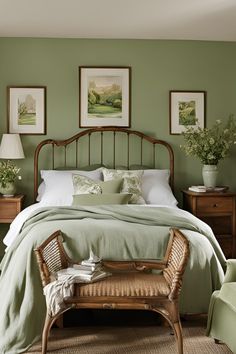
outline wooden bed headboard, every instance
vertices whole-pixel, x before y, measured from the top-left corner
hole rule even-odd
[[[69,167],[77,169],[81,166],[80,161],[84,160],[86,154],[87,165],[93,165],[94,161],[94,155],[96,155],[96,163],[102,165],[108,163],[110,168],[119,168],[119,164],[117,155],[119,151],[119,160],[125,161],[125,167],[129,170],[133,161],[132,155],[135,155],[135,163],[143,166],[147,162],[148,168],[157,168],[157,155],[159,157],[156,151],[158,147],[163,146],[168,155],[165,161],[167,164],[166,168],[170,169],[170,178],[169,182],[173,191],[174,186],[174,154],[171,146],[165,141],[156,139],[141,132],[124,128],[112,127],[102,127],[98,128],[93,128],[82,131],[70,138],[65,140],[61,140],[47,139],[38,144],[35,151],[34,160],[34,200],[36,200],[39,181],[39,159],[41,151],[43,147],[50,147],[51,152],[47,151],[46,156],[43,161],[49,163],[51,169],[56,169],[56,148],[63,148],[59,151],[61,156],[60,161],[63,161],[62,166],[60,163],[60,168],[67,168]],[[72,165],[71,162],[71,154],[75,155],[74,156]],[[104,137],[109,134],[108,140]],[[97,137],[93,142],[93,136]],[[79,145],[83,139],[83,145]],[[117,141],[120,140],[120,148]],[[139,157],[137,163],[137,154]],[[69,148],[74,145],[73,149]],[[44,167],[42,169],[49,169]]]

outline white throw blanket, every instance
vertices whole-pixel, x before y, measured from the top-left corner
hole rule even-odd
[[[102,272],[104,271],[96,272],[92,270],[90,275],[81,275],[81,270],[77,270],[72,268],[67,268],[57,272],[55,275],[56,280],[52,282],[45,286],[43,290],[46,298],[46,302],[48,311],[51,316],[55,316],[59,312],[72,307],[71,305],[68,305],[64,303],[65,298],[73,296],[74,290],[74,283],[87,283],[92,281],[95,274],[97,280],[106,276],[110,275],[110,273]],[[85,263],[90,270],[90,266],[96,266],[101,265],[101,258],[97,257],[90,248],[90,254],[89,259],[83,261],[81,264]]]
[[[65,304],[64,299],[65,301],[65,298],[73,296],[74,290],[74,283],[78,281],[78,277],[74,275],[61,275],[60,278],[52,282],[45,286],[43,290],[46,300],[47,307],[49,315],[54,316],[61,311],[62,311],[71,307],[70,305]]]
[[[64,310],[68,309],[72,307],[72,305],[66,304],[64,300],[69,297],[72,297],[74,293],[74,283],[89,283],[100,280],[111,275],[111,273],[101,270],[96,271],[89,275],[81,275],[78,270],[72,268],[68,268],[56,273],[56,279],[45,286],[43,290],[46,300],[47,307],[49,315],[54,316],[60,312]],[[68,274],[63,273],[68,270]],[[70,274],[71,269],[74,273]]]

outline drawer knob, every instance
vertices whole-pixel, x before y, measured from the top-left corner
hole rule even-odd
[[[213,204],[213,207],[218,207],[218,204]]]

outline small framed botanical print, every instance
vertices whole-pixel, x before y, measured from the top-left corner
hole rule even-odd
[[[8,133],[30,134],[34,135],[38,134],[46,134],[46,86],[34,86],[30,87],[22,86],[21,87],[15,86],[8,86],[7,89],[8,113]]]
[[[170,91],[169,96],[169,105],[170,127],[170,134],[181,134],[186,126],[198,127],[205,128],[206,95],[206,91]]]

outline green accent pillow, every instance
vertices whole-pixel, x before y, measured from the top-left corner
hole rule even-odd
[[[92,194],[113,193],[119,193],[123,182],[122,178],[117,179],[105,182],[95,181],[93,179],[77,174],[73,174],[72,177],[74,189],[74,194]]]
[[[121,188],[121,193],[132,193],[132,198],[131,196],[130,203],[133,204],[145,204],[145,200],[142,196],[142,181],[143,171],[141,170],[137,171],[123,170],[116,170],[104,168],[102,168],[103,178],[104,176],[104,181],[114,180],[116,179],[123,178],[123,184]]]
[[[122,186],[123,182],[123,178],[118,178],[116,179],[107,181],[99,182],[98,182],[100,186],[102,189],[102,193],[120,193]]]
[[[105,194],[82,194],[74,195],[73,197],[73,201],[72,206],[84,205],[87,206],[103,205],[114,204],[127,204],[129,201],[132,195],[130,194],[109,193],[103,193]]]

